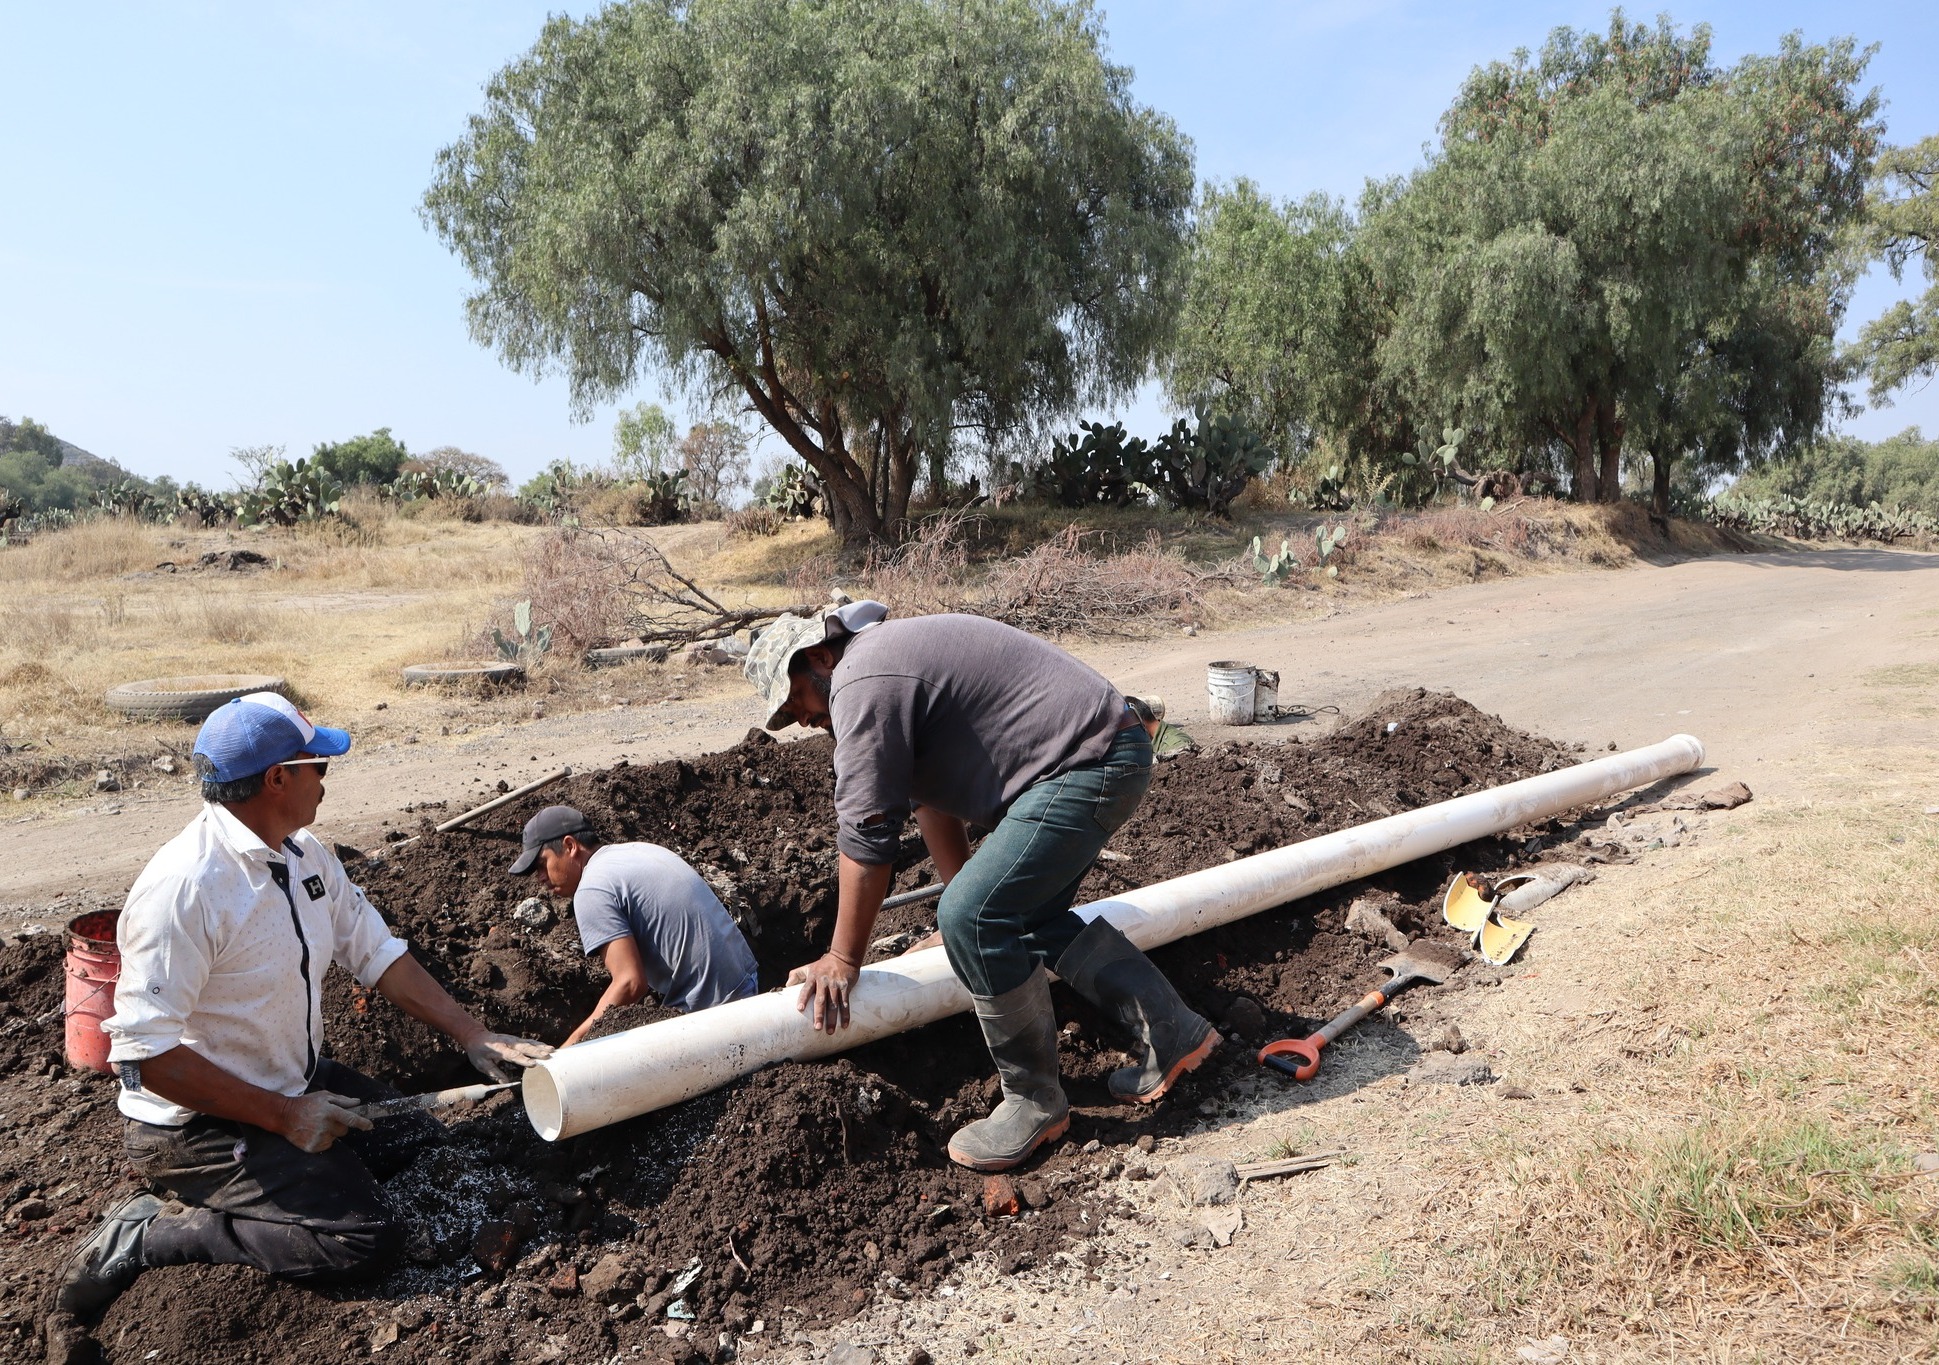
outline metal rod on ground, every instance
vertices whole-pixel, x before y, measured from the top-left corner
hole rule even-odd
[[[775,1062],[826,1056],[965,1011],[972,1002],[939,947],[864,967],[849,999],[851,1026],[833,1035],[814,1030],[794,991],[773,991],[562,1049],[524,1072],[521,1099],[540,1136],[555,1141],[690,1099]],[[1687,734],[1657,743],[1338,831],[1075,908],[1083,919],[1107,918],[1140,948],[1152,948],[1370,875],[1694,769],[1703,762],[1703,745]]]

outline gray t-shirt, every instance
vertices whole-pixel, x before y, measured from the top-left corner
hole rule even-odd
[[[1034,783],[1105,758],[1125,713],[1125,698],[1102,675],[1049,643],[1000,622],[968,615],[935,615],[873,624],[850,639],[833,674],[829,704],[834,735],[838,848],[859,862],[878,865],[893,861],[911,803],[933,808],[986,828],[994,828],[1012,802]]]
[[[649,986],[664,1004],[688,1013],[752,994],[757,990],[755,956],[735,923],[702,877],[674,852],[647,842],[605,845],[592,852],[572,901],[583,949],[589,955],[629,932],[642,952]]]

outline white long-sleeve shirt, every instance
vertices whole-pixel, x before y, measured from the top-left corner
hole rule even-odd
[[[334,959],[369,988],[408,950],[346,874],[339,859],[306,829],[272,850],[221,805],[210,804],[151,859],[129,893],[116,933],[122,960],[113,1014],[103,1025],[111,1041],[110,1062],[139,1062],[183,1045],[245,1082],[290,1097],[304,1092],[322,1047],[321,993],[325,970]],[[122,1114],[149,1123],[180,1126],[196,1114],[146,1089],[129,1089],[125,1079],[118,1096]]]

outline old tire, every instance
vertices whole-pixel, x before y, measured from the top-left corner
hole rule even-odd
[[[118,685],[105,692],[104,701],[111,710],[130,718],[148,720],[173,720],[199,723],[220,706],[229,701],[254,692],[284,692],[286,679],[269,675],[206,675],[141,680]]]
[[[440,684],[509,684],[523,680],[526,671],[521,664],[499,661],[456,661],[448,663],[408,665],[401,670],[405,686],[420,686]]]
[[[589,649],[585,655],[586,666],[593,668],[609,667],[636,662],[663,663],[669,656],[668,646],[661,644],[644,645],[604,647]]]

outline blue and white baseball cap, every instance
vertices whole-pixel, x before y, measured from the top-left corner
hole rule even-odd
[[[226,782],[254,776],[304,753],[326,758],[346,753],[351,745],[351,737],[343,729],[316,726],[286,698],[273,692],[257,692],[232,700],[210,714],[199,731],[193,753],[205,762],[197,765],[206,780]]]

